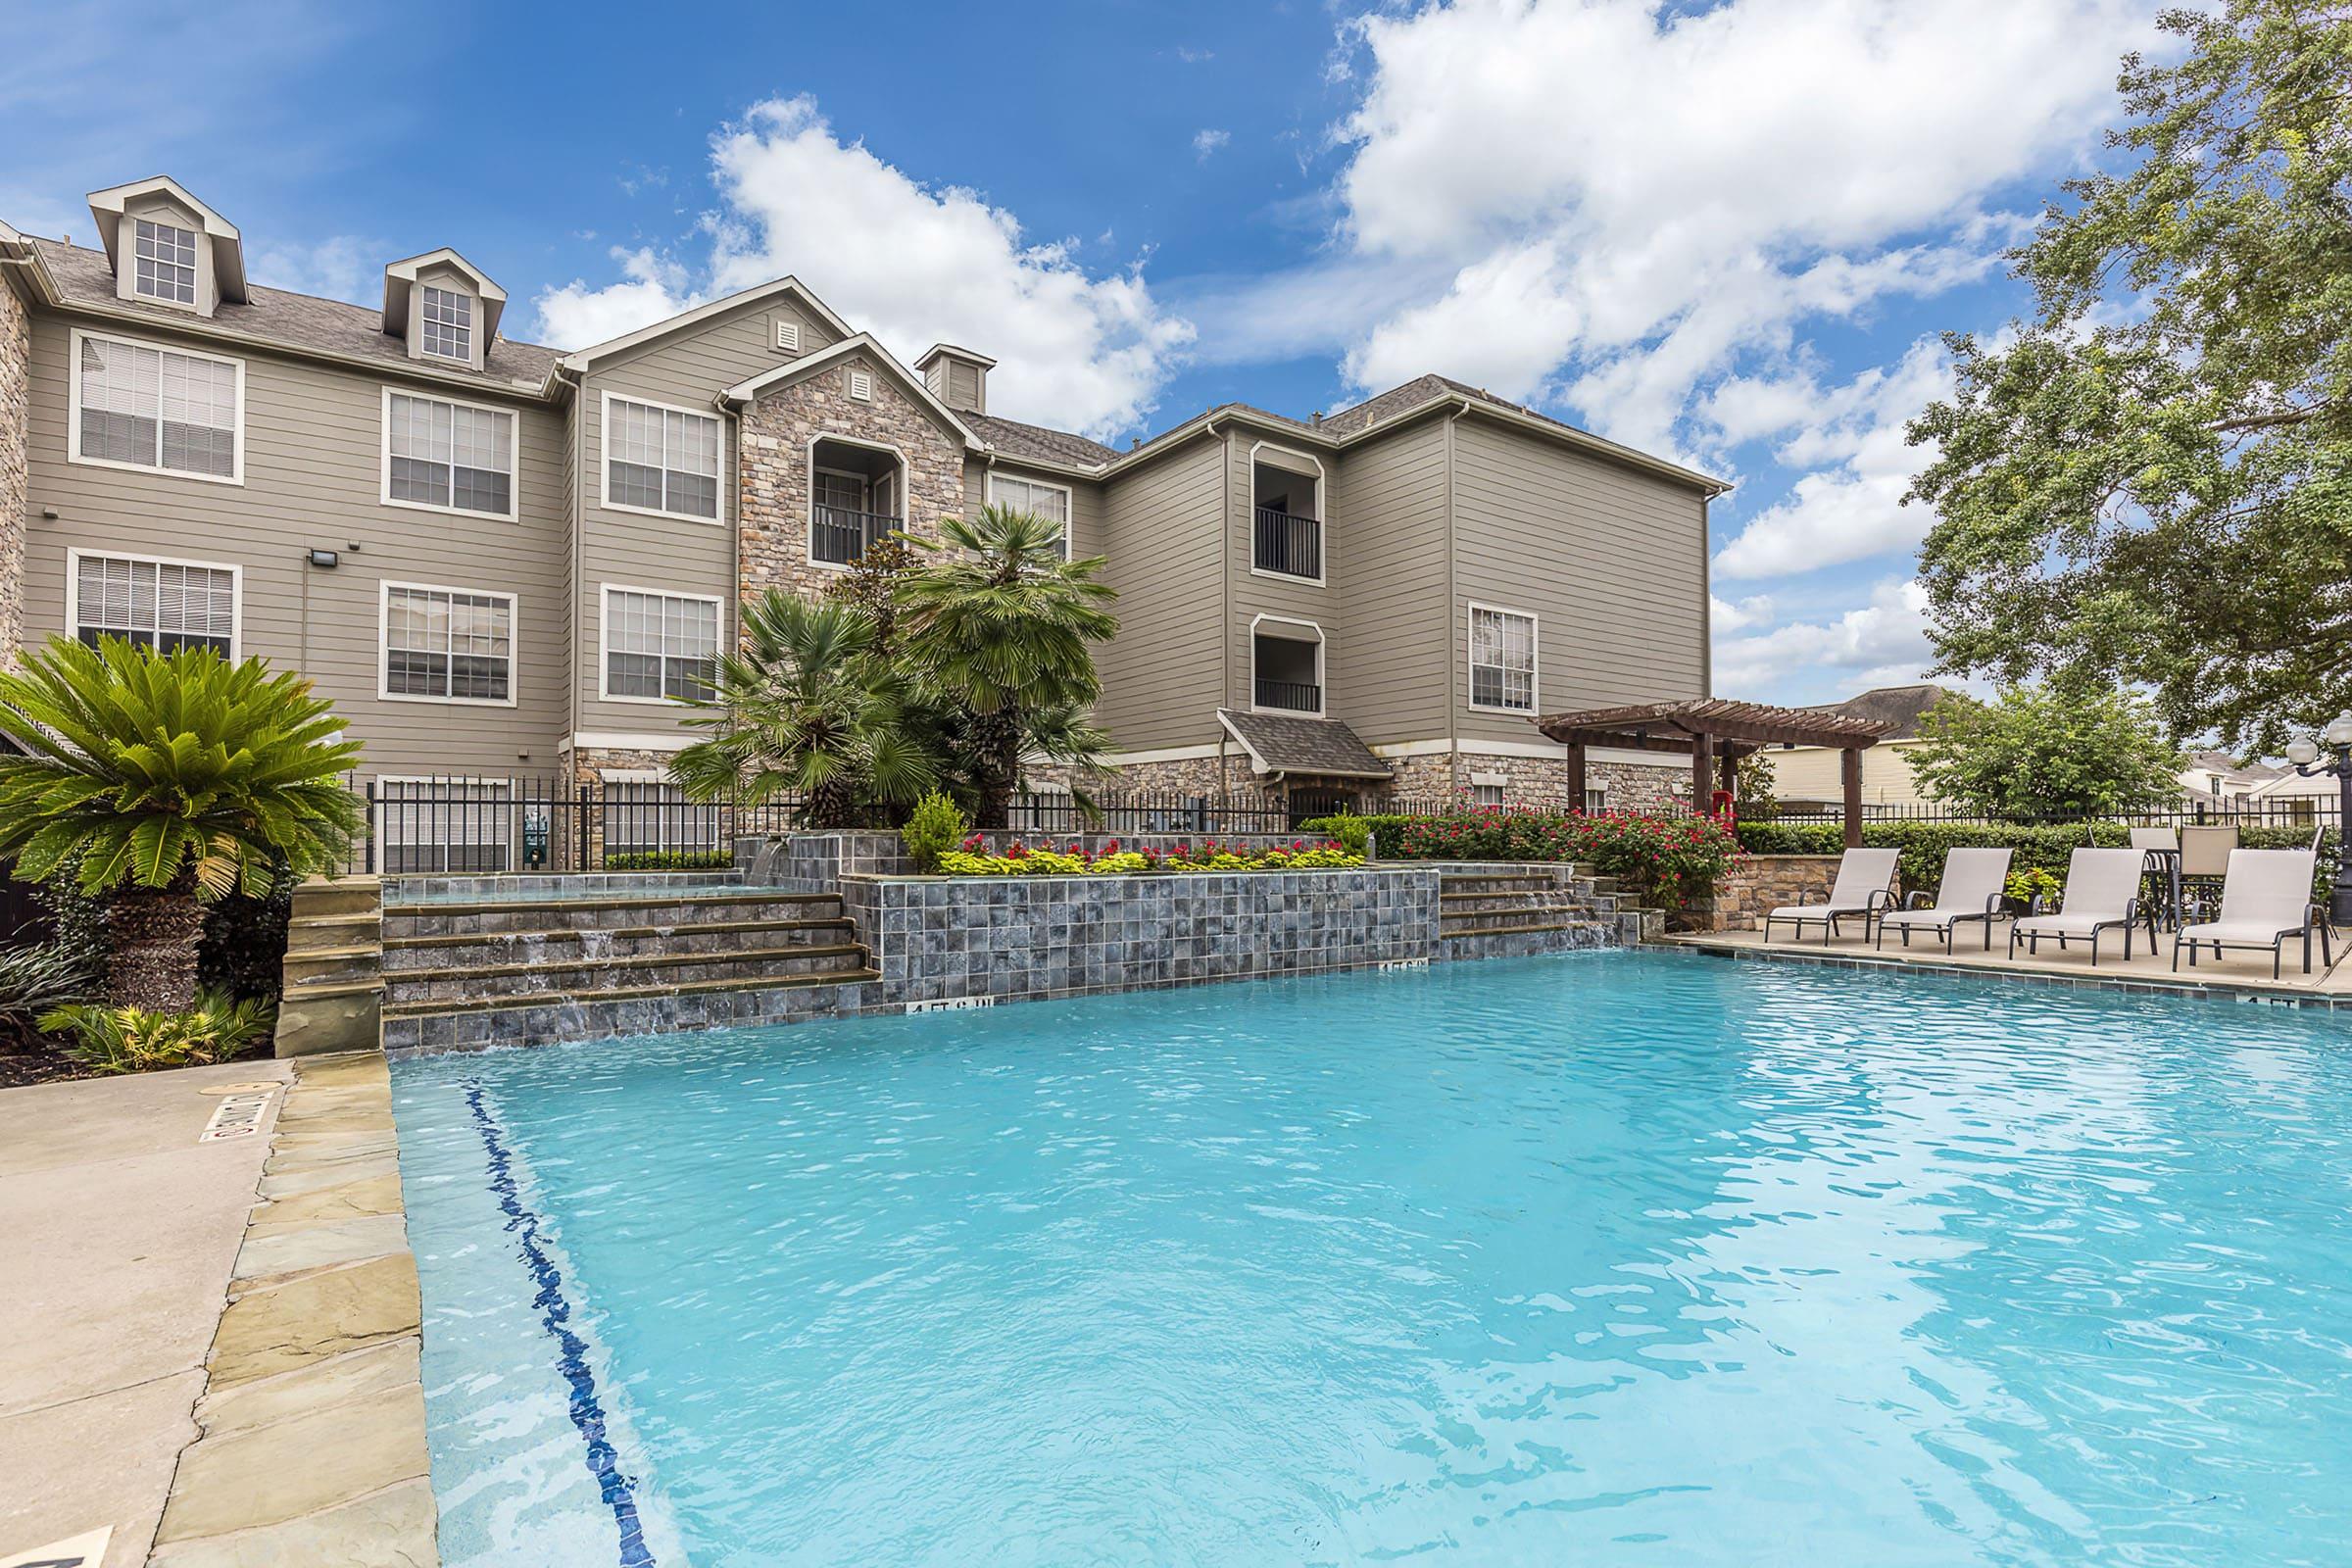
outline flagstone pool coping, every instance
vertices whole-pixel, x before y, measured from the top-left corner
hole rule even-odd
[[[206,1364],[208,1385],[194,1414],[201,1436],[181,1452],[149,1562],[150,1568],[291,1568],[331,1563],[347,1568],[437,1568],[439,1561],[421,1378],[421,1304],[416,1265],[406,1232],[386,1058],[376,1052],[296,1060]]]

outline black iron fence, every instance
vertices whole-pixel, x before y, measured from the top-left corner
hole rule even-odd
[[[2017,826],[2050,826],[2098,821],[2156,826],[2321,827],[2337,825],[2340,805],[2333,797],[2294,797],[2281,800],[2241,803],[2194,800],[2168,809],[2087,813],[1988,814],[1930,804],[1863,804],[1862,814],[1865,822],[1995,823]],[[1835,803],[1803,802],[1740,807],[1741,820],[1798,823],[1842,821],[1842,807]]]
[[[1252,563],[1257,570],[1309,579],[1321,579],[1321,523],[1315,518],[1262,507],[1254,510]]]

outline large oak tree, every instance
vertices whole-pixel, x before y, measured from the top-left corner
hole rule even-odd
[[[2230,747],[2267,753],[2352,704],[2352,5],[2336,0],[2233,0],[2217,10],[2167,12],[2161,24],[2186,47],[2161,64],[2128,58],[2120,83],[2129,122],[2110,136],[2110,171],[2070,183],[2012,264],[2035,291],[2036,315],[1994,343],[1955,333],[1956,394],[1913,422],[1910,439],[1939,449],[1911,491],[1939,514],[1921,552],[1942,669],[2014,684],[2034,678],[2143,685],[2176,737],[2217,734]]]

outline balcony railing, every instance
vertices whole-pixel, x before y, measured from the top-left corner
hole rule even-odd
[[[1280,680],[1259,676],[1254,681],[1255,707],[1308,713],[1320,712],[1321,709],[1321,691],[1318,683]]]
[[[1309,579],[1321,579],[1321,523],[1317,518],[1257,507],[1254,527],[1253,564],[1257,570]]]
[[[811,535],[812,554],[817,561],[841,564],[856,563],[870,545],[905,526],[905,518],[821,505],[812,507]]]

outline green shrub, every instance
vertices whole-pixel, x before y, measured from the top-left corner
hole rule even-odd
[[[1618,879],[1647,902],[1672,910],[1711,896],[1716,882],[1734,864],[1740,847],[1719,818],[1678,812],[1658,815],[1557,813],[1519,808],[1491,808],[1437,816],[1369,815],[1360,819],[1373,836],[1384,860],[1571,861],[1591,865],[1598,874]],[[1308,827],[1327,830],[1334,819],[1327,818]]]
[[[919,874],[931,874],[938,871],[942,856],[954,850],[966,837],[970,827],[960,808],[945,794],[936,790],[926,793],[915,805],[899,834]]]
[[[61,1007],[88,999],[99,990],[99,976],[86,952],[78,953],[54,941],[0,950],[0,1034],[21,1038],[35,1029],[37,1020]]]
[[[234,893],[207,906],[198,952],[199,986],[238,998],[273,1001],[280,993],[293,889],[299,879],[281,870],[268,894],[259,898]],[[56,878],[40,887],[39,896],[52,913],[53,943],[85,963],[93,975],[93,991],[105,991],[109,952],[105,914],[110,896],[83,893],[70,864]]]
[[[2005,895],[2021,908],[2032,908],[2035,900],[2039,899],[2041,913],[2058,912],[2063,890],[2063,878],[2039,867],[2031,867],[2011,871],[2003,888]]]
[[[2099,821],[2055,825],[2026,825],[1980,822],[1881,821],[1863,823],[1864,846],[1900,850],[1899,876],[1904,891],[1934,891],[1949,849],[1964,847],[2010,848],[2013,871],[2040,870],[2062,880],[2076,847],[2129,847],[2131,826],[2121,821]],[[1844,843],[1841,823],[1794,823],[1741,821],[1737,829],[1740,845],[1748,854],[1840,854]],[[2312,828],[2288,825],[2241,827],[2240,845],[2254,849],[2306,848],[2312,841]],[[2324,897],[2332,879],[2338,841],[2337,829],[2329,827],[2323,834],[2315,879],[2315,897]]]
[[[611,853],[604,858],[604,868],[609,871],[643,871],[723,869],[733,865],[732,852],[723,850],[698,851],[650,851]]]
[[[1303,825],[1309,830],[1324,833],[1338,842],[1350,854],[1360,857],[1366,854],[1371,844],[1372,829],[1367,820],[1349,811],[1345,811]]]
[[[96,1075],[109,1075],[221,1062],[242,1054],[266,1034],[274,1022],[274,1006],[263,1001],[234,999],[219,992],[200,992],[194,1007],[178,1012],[151,1011],[134,1007],[79,1004],[53,1008],[38,1020],[42,1031],[67,1037],[66,1053]]]

